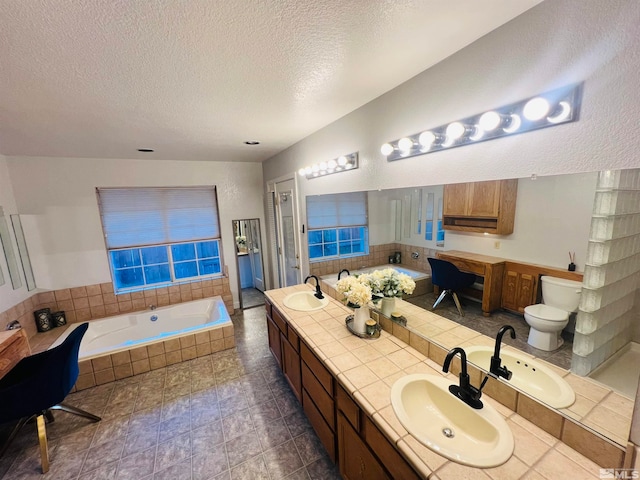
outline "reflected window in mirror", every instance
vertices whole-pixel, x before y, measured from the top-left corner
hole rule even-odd
[[[307,216],[309,260],[314,261],[325,260],[334,258],[358,256],[368,254],[369,248],[368,233],[367,196],[366,192],[352,192],[348,193],[307,197]]]
[[[21,220],[19,215],[13,213],[10,217],[16,239],[18,250],[26,282],[27,290],[30,291],[36,288],[35,280],[31,263],[24,234]]]
[[[13,245],[6,218],[5,218],[3,209],[0,206],[0,240],[3,249],[12,286],[14,290],[19,288],[22,286],[22,282]]]

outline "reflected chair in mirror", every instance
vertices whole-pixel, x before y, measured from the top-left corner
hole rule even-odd
[[[451,294],[456,305],[458,311],[461,316],[465,316],[456,292],[463,289],[472,286],[477,277],[471,273],[462,272],[452,263],[440,259],[432,258],[428,258],[432,273],[432,283],[440,288],[441,292],[439,296],[433,305],[432,310],[435,310],[447,294]]]
[[[79,373],[78,356],[81,340],[88,327],[88,323],[80,324],[59,346],[24,358],[0,380],[0,423],[18,421],[5,443],[0,448],[0,458],[4,454],[20,429],[30,420],[35,418],[40,448],[42,474],[49,470],[48,450],[45,423],[45,418],[50,422],[54,420],[51,410],[56,409],[84,417],[95,422],[100,421],[99,417],[78,408],[62,403],[75,384]]]

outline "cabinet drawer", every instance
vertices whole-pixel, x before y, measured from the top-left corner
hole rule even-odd
[[[303,388],[308,394],[315,404],[316,408],[320,412],[330,428],[335,431],[334,408],[334,400],[329,396],[308,367],[305,362],[302,362],[302,382]]]
[[[275,323],[282,332],[286,335],[287,331],[287,323],[284,319],[280,312],[275,308],[273,308],[272,311],[272,318]]]
[[[338,414],[338,434],[340,474],[346,480],[386,480],[391,478],[366,445],[358,434],[341,414]],[[399,480],[403,477],[395,477]]]
[[[272,318],[272,306],[270,302],[266,300],[265,301],[265,309],[266,313],[269,318]]]
[[[304,389],[303,390],[303,409],[316,433],[324,446],[333,462],[335,463],[336,459],[336,454],[335,435],[324,420],[322,415]]]
[[[408,480],[418,479],[420,478],[395,448],[373,423],[368,417],[365,417],[363,426],[365,442],[374,453],[389,472],[393,478]]]
[[[356,403],[351,398],[341,386],[337,386],[337,402],[338,408],[356,430],[359,432],[361,427],[360,418],[360,410]]]
[[[302,342],[300,349],[301,357],[322,386],[327,392],[332,399],[334,397],[333,378],[331,374],[322,364],[305,343]]]
[[[287,337],[291,345],[294,349],[295,351],[299,353],[300,344],[299,337],[294,330],[294,329],[289,326],[288,327]]]
[[[454,258],[449,258],[444,255],[438,257],[453,264],[461,271],[476,273],[475,274],[485,276],[485,265],[481,263]]]

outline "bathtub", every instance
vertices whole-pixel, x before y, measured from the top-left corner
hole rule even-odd
[[[399,265],[386,264],[386,265],[377,266],[360,269],[354,271],[350,271],[350,275],[370,273],[376,270],[381,270],[391,268],[401,273],[408,275],[416,282],[424,280],[430,280],[431,275],[424,272],[415,271]],[[322,276],[321,280],[334,289],[338,279],[338,275],[335,273]]]
[[[79,362],[135,349],[140,352],[139,348],[183,338],[178,344],[189,347],[204,344],[204,340],[197,343],[195,336],[192,340],[190,337],[204,332],[205,336],[199,335],[198,339],[209,338],[208,342],[217,337],[224,339],[223,328],[233,333],[233,326],[221,296],[182,303],[150,310],[89,321],[89,327],[82,340],[79,353]],[[52,347],[60,344],[80,323],[70,325],[64,333],[53,343]],[[221,328],[219,335],[212,335],[207,332]],[[158,352],[158,348],[150,348],[148,353]],[[205,347],[200,351],[207,351]],[[165,355],[167,350],[163,348]]]

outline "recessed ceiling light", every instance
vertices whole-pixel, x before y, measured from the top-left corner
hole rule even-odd
[[[152,149],[145,148],[141,148],[137,150],[139,151],[137,152],[147,153],[151,153],[155,151]]]
[[[259,145],[261,143],[258,141],[245,141],[244,143],[247,145],[251,145],[251,146],[255,145]]]

